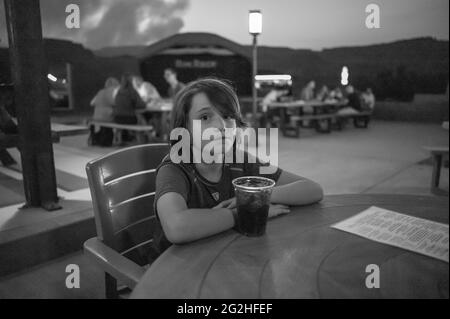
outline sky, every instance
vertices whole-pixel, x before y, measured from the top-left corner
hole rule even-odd
[[[259,9],[263,12],[263,33],[257,38],[261,45],[311,49],[317,50],[334,47],[373,44],[426,36],[449,40],[449,0],[279,0],[95,0],[41,0],[44,36],[62,38],[82,43],[89,48],[96,49],[107,46],[138,45],[149,44],[176,33],[183,32],[211,32],[242,44],[251,44],[251,37],[248,33],[248,10]],[[80,7],[81,29],[69,29],[65,27],[66,12],[65,7],[72,2]],[[365,7],[372,2],[380,6],[380,29],[368,29],[365,25],[366,16]],[[3,1],[0,1],[0,46],[6,43]]]

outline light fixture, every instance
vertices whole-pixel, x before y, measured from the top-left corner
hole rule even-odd
[[[286,75],[286,74],[284,75],[256,75],[255,78],[258,81],[278,81],[276,80],[284,81],[288,81],[292,79],[291,75]]]
[[[250,10],[249,13],[249,33],[253,35],[258,35],[262,33],[262,14],[260,10]]]
[[[349,80],[349,72],[348,67],[344,66],[342,69],[341,74],[341,83],[344,87],[345,86],[349,84],[348,78]]]
[[[58,81],[57,80],[57,79],[54,75],[50,74],[48,74],[47,77],[48,79],[54,82]]]

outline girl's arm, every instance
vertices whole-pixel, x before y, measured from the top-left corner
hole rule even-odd
[[[271,202],[274,203],[292,206],[312,204],[322,200],[323,196],[323,190],[320,185],[310,180],[283,170],[272,192]]]
[[[235,224],[233,214],[231,209],[225,208],[203,209],[189,209],[183,196],[175,192],[168,192],[160,197],[157,202],[157,207],[158,215],[160,219],[162,227],[167,238],[171,243],[178,244],[189,242],[216,234],[232,228]]]

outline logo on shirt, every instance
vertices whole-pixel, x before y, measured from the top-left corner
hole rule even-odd
[[[219,192],[215,192],[213,193],[212,194],[213,198],[217,201],[219,200],[220,196]]]

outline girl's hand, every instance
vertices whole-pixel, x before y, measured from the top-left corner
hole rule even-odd
[[[236,207],[236,199],[234,196],[233,198],[223,201],[216,206],[212,208],[214,209],[223,208],[227,208],[231,210],[235,209]]]
[[[271,204],[269,208],[268,217],[268,218],[272,218],[280,215],[290,213],[290,209],[289,206],[278,204]],[[236,197],[229,199],[222,202],[213,208],[214,209],[223,208],[227,208],[233,211],[236,211]]]
[[[271,204],[269,208],[268,217],[268,218],[272,218],[277,216],[280,215],[290,213],[290,209],[288,206],[279,204]]]

